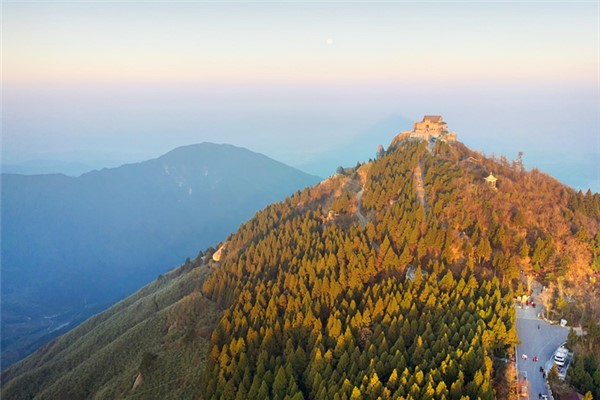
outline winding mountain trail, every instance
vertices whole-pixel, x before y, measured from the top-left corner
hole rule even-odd
[[[421,163],[418,164],[414,171],[415,188],[416,186],[417,196],[419,201],[423,206],[425,210],[425,214],[427,214],[427,208],[428,210],[423,183],[423,176],[421,167]]]
[[[361,200],[364,189],[360,188],[362,189],[356,194],[357,207],[355,215],[356,215],[362,227],[366,226],[368,221],[366,217],[361,213]]]

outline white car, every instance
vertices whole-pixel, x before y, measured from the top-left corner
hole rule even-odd
[[[567,356],[568,353],[564,350],[562,348],[558,350],[554,357],[554,360],[557,366],[559,367],[563,367],[565,364]]]
[[[559,347],[556,352],[556,355],[566,356],[568,354],[568,350],[567,349],[563,347]]]

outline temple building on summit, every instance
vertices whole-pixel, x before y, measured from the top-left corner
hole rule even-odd
[[[448,132],[447,123],[443,121],[442,116],[426,115],[421,122],[414,122],[413,130],[401,132],[397,139],[420,139],[428,141],[443,140],[441,141],[453,142],[457,140],[457,136],[455,132]]]

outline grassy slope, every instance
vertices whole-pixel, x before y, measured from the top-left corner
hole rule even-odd
[[[209,348],[210,332],[220,313],[216,306],[201,295],[199,289],[209,272],[208,266],[195,266],[189,265],[177,269],[147,286],[138,292],[104,312],[92,318],[74,330],[47,345],[29,357],[14,365],[2,374],[2,399],[20,399],[31,398],[31,394],[37,394],[36,398],[58,399],[101,398],[175,398],[190,397],[192,392],[196,392],[204,369],[204,360]],[[141,370],[144,377],[143,383],[133,391],[131,387]]]

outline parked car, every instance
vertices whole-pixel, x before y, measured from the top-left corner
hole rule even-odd
[[[554,357],[554,361],[557,366],[560,367],[564,367],[565,363],[566,363],[567,353],[566,351],[562,351],[562,349],[559,349],[556,353]]]

